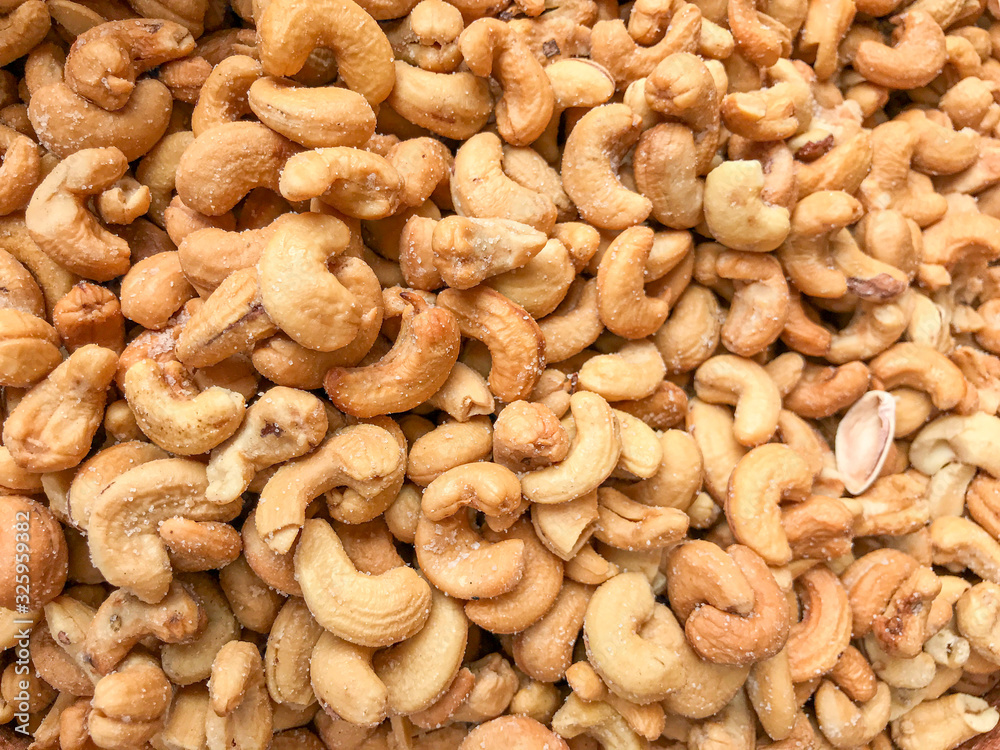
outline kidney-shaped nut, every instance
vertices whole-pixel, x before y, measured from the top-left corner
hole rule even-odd
[[[739,461],[732,473],[725,505],[727,520],[736,539],[756,552],[771,565],[784,565],[793,558],[786,533],[781,525],[780,503],[784,500],[801,501],[807,499],[813,480],[812,473],[804,460],[789,447],[779,444],[768,444],[753,449]]]
[[[206,495],[209,500],[222,504],[231,502],[244,492],[258,472],[276,464],[281,464],[309,452],[318,445],[326,434],[328,421],[321,401],[311,394],[294,389],[278,386],[264,393],[247,411],[238,431],[228,440],[213,451],[207,469],[209,484]]]
[[[24,396],[6,419],[3,426],[3,442],[16,464],[32,471],[57,471],[77,466],[90,449],[93,438],[102,421],[108,388],[113,379],[118,359],[114,352],[94,345],[89,345],[77,350]]]
[[[455,467],[438,476],[425,488],[421,501],[423,513],[429,520],[438,521],[469,507],[493,517],[507,516],[519,509],[521,502],[521,487],[517,476],[509,469],[491,462],[477,462]]]
[[[253,750],[264,750],[270,743],[273,729],[272,706],[266,688],[263,662],[256,646],[252,643],[237,640],[228,642],[220,649],[213,662],[209,683],[210,709],[206,714],[205,733],[208,750],[220,750],[237,747]]]
[[[695,390],[699,398],[710,403],[724,403],[736,406],[733,434],[741,444],[750,447],[763,443],[770,439],[776,429],[781,409],[781,395],[768,372],[753,361],[730,355],[718,355],[708,360],[699,367],[695,375]]]
[[[124,377],[123,392],[141,430],[159,447],[179,455],[194,455],[206,453],[234,434],[242,421],[246,409],[245,400],[241,394],[219,386],[212,386],[199,393],[182,364],[176,361],[160,364],[151,359],[143,359],[128,368]]]
[[[431,240],[434,265],[445,284],[456,289],[470,289],[486,279],[523,266],[539,253],[546,244],[546,235],[520,222],[503,219],[472,219],[459,216],[450,216],[435,224]]]
[[[42,379],[62,362],[57,332],[42,318],[14,308],[0,309],[0,384],[10,387],[30,387]]]
[[[126,272],[129,268],[130,254],[128,243],[104,229],[86,205],[89,198],[114,184],[128,169],[126,158],[117,148],[85,149],[68,156],[51,171],[34,193],[25,213],[25,222],[34,242],[58,263],[74,273],[99,281],[107,281]]]
[[[1,539],[7,552],[9,563],[0,575],[0,607],[14,612],[24,607],[26,611],[36,612],[61,592],[65,584],[68,568],[68,550],[63,530],[55,516],[45,506],[30,498],[16,495],[0,496],[0,518],[3,522]]]
[[[949,415],[938,418],[922,429],[913,440],[909,453],[909,459],[914,468],[931,477],[947,464],[956,461],[981,468],[994,477],[1000,478],[1000,457],[992,448],[1000,435],[1000,418],[979,411],[970,416]]]
[[[922,10],[910,10],[897,19],[902,22],[897,32],[898,41],[895,47],[891,48],[879,41],[865,39],[859,44],[852,62],[853,68],[871,83],[895,89],[912,89],[929,84],[941,71],[947,61],[946,40],[941,27],[931,15]]]
[[[303,596],[317,622],[334,635],[357,645],[373,647],[383,647],[409,638],[420,630],[429,616],[431,601],[431,587],[411,568],[405,566],[392,569],[380,575],[370,576],[358,571],[347,555],[335,531],[324,521],[314,519],[306,522],[295,555],[296,575],[302,588]]]
[[[78,36],[66,56],[64,79],[75,92],[107,110],[118,110],[126,104],[134,89],[137,76],[168,61],[186,56],[194,50],[196,42],[186,27],[165,19],[136,19],[102,23]]]
[[[281,467],[267,482],[261,491],[256,516],[257,530],[273,551],[284,554],[291,550],[298,534],[306,519],[306,507],[319,495],[342,486],[347,487],[342,503],[361,506],[359,514],[369,516],[356,518],[354,522],[369,520],[379,514],[392,502],[402,485],[406,464],[405,449],[391,432],[373,424],[357,424],[345,428],[333,434],[309,455]]]
[[[618,419],[606,401],[598,395],[581,390],[570,398],[570,407],[576,430],[576,436],[571,443],[567,457],[560,462],[526,473],[521,479],[522,492],[526,498],[536,503],[553,504],[567,502],[594,490],[609,476],[617,464],[621,454],[621,440]]]
[[[382,101],[389,95],[395,81],[392,49],[388,40],[373,18],[359,5],[351,0],[324,0],[303,4],[290,0],[275,0],[266,6],[257,23],[261,62],[266,73],[275,76],[291,76],[301,71],[315,47],[333,50],[338,71],[348,88],[362,95],[373,105]]]
[[[88,529],[92,560],[108,581],[123,588],[150,605],[161,601],[169,589],[173,576],[173,567],[164,542],[159,535],[161,522],[180,517],[197,522],[216,522],[232,520],[239,512],[241,501],[220,505],[208,502],[204,496],[207,485],[204,465],[187,459],[160,459],[143,464],[115,477],[99,495],[91,513]]]
[[[730,249],[758,252],[766,252],[778,248],[790,232],[790,215],[788,209],[782,206],[769,204],[761,194],[765,186],[763,167],[756,161],[733,161],[722,163],[706,176],[704,200],[705,219],[712,236]]]
[[[643,704],[662,699],[682,685],[686,677],[681,670],[675,653],[658,642],[645,639],[642,634],[643,627],[654,615],[656,609],[665,606],[656,603],[649,581],[640,573],[622,573],[598,587],[589,601],[584,622],[584,631],[588,657],[594,668],[615,694],[632,701]]]

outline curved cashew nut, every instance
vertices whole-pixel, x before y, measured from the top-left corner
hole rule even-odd
[[[509,516],[521,507],[521,487],[517,476],[509,469],[491,462],[477,462],[454,467],[435,478],[425,489],[421,501],[424,516],[433,521],[440,521],[458,512],[465,507],[471,507],[490,516],[497,517]]]
[[[452,200],[458,214],[469,217],[510,219],[528,225],[547,235],[551,233],[556,223],[558,212],[554,202],[548,195],[526,187],[514,181],[503,171],[503,146],[501,140],[493,133],[479,133],[471,137],[459,147],[456,153],[450,188]]]
[[[577,433],[570,446],[569,452],[563,461],[525,474],[521,479],[522,492],[527,499],[535,503],[552,504],[567,502],[594,490],[609,476],[617,464],[621,454],[620,428],[613,410],[601,396],[584,391],[574,393],[570,400],[570,407]]]
[[[382,647],[403,641],[420,631],[429,616],[431,601],[431,588],[413,569],[405,566],[394,568],[382,574],[370,576],[358,571],[347,555],[335,531],[325,521],[314,519],[305,523],[295,554],[296,576],[301,586],[305,601],[317,622],[334,635],[359,646]]]
[[[107,281],[126,272],[130,262],[130,250],[127,242],[104,229],[85,205],[90,197],[112,186],[128,170],[128,163],[122,152],[114,148],[101,149],[85,149],[68,156],[52,170],[35,191],[25,213],[25,223],[35,243],[52,258],[72,272],[97,281]]]
[[[894,48],[872,40],[864,40],[858,46],[852,63],[855,70],[871,83],[895,89],[912,89],[929,84],[942,70],[947,60],[946,39],[941,27],[930,14],[922,10],[911,10],[898,17],[901,24],[895,35],[899,38]]]
[[[433,588],[429,616],[419,632],[407,640],[378,653],[374,660],[374,671],[387,689],[389,709],[401,714],[410,714],[424,710],[433,705],[454,680],[461,667],[469,636],[469,625],[460,602]]]
[[[741,444],[750,447],[766,442],[776,431],[781,408],[781,395],[767,371],[752,361],[731,355],[718,355],[708,360],[697,369],[695,376],[695,390],[699,398],[710,403],[724,403],[736,406],[733,433]]]
[[[546,128],[552,116],[555,99],[549,79],[541,65],[534,57],[523,40],[504,21],[483,18],[473,22],[460,34],[459,43],[465,62],[473,73],[484,78],[493,75],[505,92],[496,105],[497,129],[506,142],[516,146],[525,146],[536,140]]]
[[[207,625],[207,614],[193,594],[175,580],[163,600],[155,604],[145,603],[124,589],[115,590],[99,607],[88,630],[82,658],[102,674],[110,673],[140,640],[150,635],[163,643],[176,643],[190,640]]]
[[[113,379],[118,359],[113,351],[93,345],[87,345],[77,350],[24,396],[3,423],[3,443],[16,465],[34,472],[51,472],[76,467],[90,450],[93,438],[102,421],[108,389]]]
[[[350,242],[350,232],[347,226],[336,218],[319,214],[301,214],[281,224],[264,247],[258,265],[261,301],[267,314],[282,331],[302,346],[319,351],[333,351],[351,343],[360,329],[361,311],[354,296],[327,268],[327,261],[343,252]]]
[[[378,154],[361,149],[346,147],[321,148],[290,157],[281,172],[279,187],[281,193],[287,200],[298,201],[316,198],[349,216],[367,220],[383,219],[396,212],[399,206],[404,185],[402,176],[388,160]]]
[[[51,20],[48,6],[40,0],[26,0],[25,2],[4,3],[3,8],[5,15],[0,26],[0,66],[6,66],[28,53],[43,41],[51,26]]]
[[[947,464],[956,461],[981,468],[994,477],[1000,478],[1000,458],[993,448],[1000,433],[1000,418],[981,412],[968,416],[947,416],[936,419],[921,430],[914,439],[909,452],[909,459],[913,466],[928,476],[933,476]]]
[[[90,712],[86,720],[87,730],[93,743],[99,747],[118,748],[143,746],[160,730],[171,701],[172,687],[154,656],[144,653],[136,653],[128,656],[117,671],[105,676],[95,685]]]
[[[644,290],[646,266],[654,243],[654,232],[646,227],[632,227],[619,234],[612,242],[601,260],[597,275],[598,287],[598,308],[601,319],[611,332],[629,339],[637,339],[652,335],[663,325],[669,312],[669,304],[661,298],[648,296]]]
[[[1000,585],[1000,544],[987,532],[970,520],[961,517],[945,516],[934,520],[930,527],[930,536],[933,563],[940,565],[954,566],[959,570],[967,568],[983,579]]]
[[[347,485],[347,494],[352,495],[377,514],[384,510],[399,491],[405,470],[405,452],[391,432],[372,424],[360,424],[347,427],[333,434],[308,456],[283,466],[271,477],[261,491],[256,513],[256,529],[274,552],[289,553],[306,518],[306,508],[314,498],[337,487]]]
[[[272,0],[257,21],[261,62],[266,73],[275,76],[292,76],[300,71],[315,48],[333,49],[339,73],[348,87],[362,95],[373,105],[387,99],[395,81],[392,49],[388,40],[373,18],[359,5],[351,0],[321,0],[304,4],[289,0]]]
[[[812,473],[804,460],[793,450],[782,444],[768,444],[753,449],[742,458],[733,470],[725,503],[726,516],[735,538],[759,554],[771,565],[785,565],[793,558],[786,533],[782,527],[779,505],[783,500],[801,501],[807,499],[813,480]]]
[[[564,189],[577,206],[582,217],[599,228],[621,230],[645,221],[653,207],[649,199],[624,187],[618,177],[615,167],[639,138],[642,130],[641,119],[625,104],[608,104],[588,111],[570,132],[565,145],[562,167]]]
[[[666,368],[656,346],[648,340],[627,342],[618,352],[594,356],[586,361],[579,369],[577,384],[580,389],[596,393],[609,401],[632,400],[648,397],[654,393],[666,374]]]
[[[218,125],[239,120],[251,112],[247,99],[250,86],[263,75],[260,63],[255,59],[246,55],[234,55],[224,59],[214,66],[199,90],[197,102],[191,115],[191,131],[195,137]]]
[[[512,750],[569,750],[569,745],[560,737],[532,718],[521,716],[504,716],[476,726],[465,738],[457,750],[486,750],[504,745]]]
[[[881,381],[883,389],[888,390],[903,386],[927,392],[930,396],[935,407],[944,412],[953,408],[965,397],[967,385],[961,370],[946,357],[929,346],[909,342],[896,344],[871,361],[871,373]]]
[[[403,291],[398,295],[406,304],[399,333],[393,347],[381,359],[370,365],[354,367],[332,367],[325,376],[323,386],[330,399],[338,409],[354,416],[365,418],[412,409],[433,396],[445,383],[458,357],[462,332],[456,317],[444,305],[432,307],[413,291]]]
[[[176,191],[185,206],[208,216],[220,216],[231,210],[254,188],[263,187],[278,192],[281,172],[289,158],[303,149],[260,123],[232,122],[218,125],[203,132],[185,149],[178,162],[175,178]]]
[[[657,641],[643,638],[643,627],[654,618],[658,609],[666,610],[666,617],[672,617],[665,606],[656,603],[649,583],[641,573],[631,572],[618,575],[599,586],[590,599],[584,621],[584,632],[588,658],[594,668],[615,694],[638,703],[646,703],[664,698],[683,684],[686,678],[675,652]]]
[[[417,525],[414,542],[418,562],[422,571],[436,587],[450,596],[462,599],[491,598],[511,591],[522,578],[525,566],[525,541],[515,538],[488,543],[471,526],[466,513],[459,513],[436,523],[422,515]]]
[[[24,209],[29,202],[34,191],[42,179],[42,166],[40,153],[36,142],[11,128],[0,126],[0,155],[3,161],[0,171],[0,215],[5,215]]]
[[[311,394],[295,389],[278,386],[267,391],[248,408],[238,431],[228,440],[213,451],[207,469],[209,484],[206,496],[210,501],[225,504],[239,497],[251,483],[257,473],[271,466],[289,461],[307,453],[317,446],[325,436],[328,428],[327,417],[321,401]]]
[[[133,19],[103,23],[77,36],[66,57],[64,74],[66,82],[75,92],[107,110],[119,110],[125,105],[134,90],[137,76],[168,61],[184,57],[195,49],[195,40],[186,27],[168,20]]]
[[[160,650],[161,664],[169,679],[176,685],[188,685],[210,678],[212,663],[222,646],[231,641],[238,640],[241,632],[241,625],[235,616],[222,588],[210,575],[203,573],[186,574],[182,579],[183,585],[192,592],[206,614],[207,624],[196,637],[188,642],[166,644]]]
[[[310,678],[317,699],[324,710],[356,725],[372,727],[382,722],[386,717],[388,709],[388,691],[375,672],[372,665],[373,648],[354,644],[326,631],[319,638],[312,652],[310,663]],[[350,685],[350,691],[344,690],[344,685]]]
[[[759,252],[767,252],[778,248],[790,232],[790,215],[788,209],[779,205],[770,205],[761,196],[765,185],[763,169],[759,161],[729,161],[720,165],[708,173],[705,182],[704,205],[705,219],[712,236],[724,245],[732,249]]]
[[[858,707],[836,686],[831,682],[824,680],[815,694],[815,707],[819,728],[830,742],[837,748],[851,748],[871,742],[887,725],[890,717],[891,699],[889,686],[883,682],[879,682],[875,696]]]
[[[894,742],[903,750],[942,750],[959,745],[977,735],[994,729],[1000,719],[1000,713],[983,699],[962,693],[955,693],[938,699],[925,701],[893,721],[891,725],[891,735]]]
[[[204,465],[193,460],[172,458],[152,461],[125,472],[111,481],[98,497],[91,513],[88,532],[93,563],[109,582],[124,589],[150,605],[161,601],[169,590],[173,575],[165,544],[158,534],[160,522],[179,516],[197,522],[230,521],[238,515],[242,501],[221,505],[208,502],[204,496],[208,484]]]
[[[451,73],[426,70],[403,61],[395,60],[395,83],[386,101],[391,108],[408,121],[446,138],[461,139],[471,139],[488,121],[493,109],[493,101],[488,81],[465,71]]]
[[[265,654],[265,676],[269,694],[278,702],[304,708],[313,704],[316,699],[310,680],[308,665],[317,641],[325,631],[314,619],[303,599],[291,596],[282,607],[274,621],[268,636]]]
[[[541,252],[547,241],[545,234],[529,226],[512,220],[469,218],[450,216],[436,223],[431,238],[433,263],[444,282],[454,289],[467,290],[492,277],[524,266]]]
[[[491,288],[481,286],[467,291],[447,289],[438,294],[437,304],[454,314],[463,335],[482,341],[490,349],[492,360],[488,381],[491,390],[498,398],[508,403],[528,397],[545,367],[544,339],[536,322],[523,308]]]
[[[139,428],[159,447],[179,455],[197,455],[211,450],[235,433],[243,419],[246,407],[242,394],[217,386],[212,386],[198,393],[183,366],[177,361],[160,364],[151,359],[143,359],[126,370],[123,386],[124,395],[135,416]]]
[[[689,527],[689,519],[686,513],[676,508],[649,506],[637,502],[615,489],[608,487],[598,489],[598,520],[594,530],[594,537],[614,548],[632,551],[660,549],[671,546],[683,539]]]
[[[796,580],[802,585],[804,593],[802,602],[803,616],[800,622],[792,624],[787,647],[792,678],[797,683],[816,678],[830,671],[850,643],[852,622],[851,611],[846,591],[834,573],[825,566],[821,565],[809,569]]]
[[[264,750],[271,741],[273,726],[271,702],[266,689],[263,663],[256,646],[252,643],[232,640],[220,649],[213,662],[209,683],[210,709],[206,714],[205,734],[208,750],[225,750],[236,747],[252,750]]]

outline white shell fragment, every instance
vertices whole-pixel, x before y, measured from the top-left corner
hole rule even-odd
[[[850,408],[838,426],[835,441],[835,455],[838,471],[847,491],[854,495],[860,494],[872,484],[883,467],[890,450],[895,430],[895,399],[886,391],[869,391]]]

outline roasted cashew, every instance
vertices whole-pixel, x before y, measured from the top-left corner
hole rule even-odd
[[[334,147],[314,150],[295,155],[288,159],[280,174],[279,191],[288,200],[299,201],[317,198],[348,216],[368,220],[382,219],[394,213],[398,209],[402,196],[403,178],[391,163],[380,155],[360,149],[345,147]]]
[[[185,459],[162,459],[143,464],[116,477],[102,491],[92,509],[88,527],[93,563],[107,579],[149,604],[157,603],[167,594],[173,576],[171,563],[164,543],[158,535],[160,521],[180,517],[199,522],[229,521],[239,513],[241,501],[218,506],[203,499],[208,484],[204,466],[197,462]]]
[[[405,451],[392,432],[372,424],[357,424],[338,430],[310,454],[280,468],[268,481],[262,490],[256,513],[256,529],[274,552],[289,553],[306,518],[306,507],[316,497],[340,486],[348,486],[343,500],[358,522],[371,519],[383,511],[395,497],[401,487],[405,470]]]
[[[912,10],[897,17],[901,24],[896,33],[898,42],[894,48],[890,48],[880,42],[865,40],[860,43],[854,56],[853,67],[866,79],[876,84],[894,88],[915,88],[929,84],[940,72],[946,61],[945,37],[941,28],[931,15],[921,10]]]
[[[781,397],[774,382],[764,369],[749,360],[730,355],[717,355],[700,366],[695,375],[695,390],[699,398],[710,403],[722,403],[736,405],[733,433],[741,444],[751,447],[765,442],[770,439],[776,429],[781,405]]]
[[[704,207],[706,223],[713,237],[727,247],[738,250],[764,252],[776,249],[788,236],[790,229],[789,213],[787,208],[779,205],[771,205],[761,196],[765,186],[763,169],[757,161],[726,162],[709,172],[705,181]]]
[[[493,101],[488,82],[466,71],[449,73],[429,71],[400,60],[395,60],[395,84],[385,103],[409,122],[447,138],[470,139],[488,122],[493,106]]]
[[[107,231],[86,208],[87,198],[113,185],[128,169],[126,158],[117,148],[103,149],[85,149],[69,156],[52,170],[34,193],[25,213],[25,222],[33,239],[44,252],[73,273],[99,281],[107,281],[126,272],[129,266],[129,244]]]
[[[272,733],[272,710],[265,683],[263,663],[255,644],[232,640],[221,648],[214,660],[209,682],[210,710],[206,713],[205,730],[208,750],[220,750],[237,747],[253,750],[262,750],[268,746]]]
[[[332,634],[360,646],[383,647],[409,638],[420,630],[428,618],[431,601],[431,588],[410,568],[403,566],[377,576],[369,576],[359,572],[347,556],[335,531],[324,521],[313,519],[305,523],[295,554],[296,576],[302,588],[303,596],[317,622]]]

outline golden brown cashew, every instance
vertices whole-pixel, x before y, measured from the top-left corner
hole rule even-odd
[[[447,138],[464,139],[473,137],[488,121],[494,105],[488,81],[465,71],[446,73],[429,71],[400,60],[395,60],[395,84],[386,101],[393,110],[411,123]]]
[[[646,267],[654,242],[654,232],[646,227],[632,227],[619,234],[612,242],[602,258],[597,275],[598,285],[598,308],[601,320],[611,332],[629,339],[643,338],[656,332],[663,324],[669,312],[669,303],[660,298],[647,295],[644,288]]]
[[[182,576],[181,581],[193,594],[207,615],[207,626],[190,642],[163,645],[160,651],[161,664],[169,679],[176,685],[189,685],[210,677],[212,662],[223,645],[239,638],[241,627],[219,583],[207,573],[190,573]]]
[[[733,161],[725,162],[712,170],[706,177],[704,201],[705,219],[712,236],[724,245],[732,249],[759,252],[771,251],[779,247],[789,234],[790,222],[788,209],[782,206],[769,204],[761,194],[765,186],[763,168],[758,161]]]
[[[749,447],[763,443],[770,439],[776,429],[781,408],[781,395],[768,372],[752,361],[731,355],[717,355],[700,366],[695,375],[695,389],[699,398],[710,403],[724,403],[736,406],[735,414],[734,435],[740,443]]]
[[[242,422],[246,407],[244,396],[229,389],[213,385],[200,391],[182,365],[175,361],[161,364],[151,359],[143,359],[128,368],[124,377],[123,392],[141,430],[157,445],[178,455],[195,455],[207,452],[231,436]]]
[[[551,233],[557,219],[558,211],[553,201],[548,195],[523,186],[509,177],[503,170],[503,148],[501,140],[491,133],[480,133],[469,138],[457,151],[450,186],[451,195],[456,211],[461,215],[472,217],[509,219],[528,225],[547,235]]]
[[[115,372],[118,357],[113,351],[89,344],[79,349],[27,393],[9,414],[3,425],[3,442],[16,464],[31,471],[56,471],[77,466],[90,449],[92,440],[102,421],[107,392]]]
[[[362,95],[373,105],[385,100],[393,88],[395,77],[391,44],[373,18],[353,0],[324,0],[303,4],[290,0],[271,0],[257,23],[261,62],[266,73],[275,76],[292,76],[300,71],[315,48],[325,48],[333,51],[339,73],[348,87]]]
[[[99,496],[92,510],[88,530],[93,563],[109,581],[134,594],[144,602],[152,604],[162,600],[167,593],[173,576],[171,563],[164,543],[158,535],[160,521],[178,517],[200,522],[229,521],[239,513],[242,500],[225,505],[211,503],[204,499],[207,482],[204,465],[192,460],[172,458],[152,461],[125,472],[112,480]]]
[[[354,644],[340,638],[329,632],[323,632],[313,649],[310,661],[310,673],[312,686],[317,699],[324,710],[356,725],[374,727],[386,719],[388,698],[386,687],[376,675],[372,666],[372,657],[374,649]],[[342,689],[344,684],[350,684],[350,691]]]
[[[904,13],[896,19],[901,23],[894,35],[898,40],[895,47],[890,48],[880,42],[865,40],[860,43],[854,56],[853,67],[865,78],[873,83],[891,88],[909,89],[927,85],[940,73],[946,61],[946,48],[944,32],[931,15],[921,10],[912,10]]]
[[[419,631],[428,619],[431,602],[431,587],[410,567],[397,567],[375,577],[358,572],[348,557],[336,533],[326,522],[314,519],[305,523],[295,554],[296,576],[302,588],[304,598],[317,622],[334,635],[361,646],[382,647],[405,640]]]
[[[15,60],[27,54],[43,41],[51,26],[50,14],[47,5],[39,0],[27,0],[23,2],[7,2],[0,6],[5,15],[0,23],[0,66],[6,66]]]
[[[380,155],[360,149],[345,147],[335,147],[314,150],[295,155],[288,160],[281,172],[279,187],[281,194],[289,200],[298,201],[317,198],[347,215],[367,220],[382,219],[394,213],[399,206],[403,187],[403,179],[393,165]]]
[[[553,114],[554,97],[549,80],[540,63],[535,59],[522,39],[505,23],[497,19],[479,19],[468,26],[460,35],[459,44],[466,63],[474,74],[484,78],[492,75],[504,91],[496,106],[497,129],[504,140],[516,146],[525,146],[536,140],[546,128]]]
[[[319,214],[302,214],[282,223],[264,247],[258,265],[261,301],[267,314],[282,331],[302,346],[319,351],[334,351],[350,343],[359,331],[361,319],[360,306],[354,296],[327,268],[328,261],[343,252],[350,242],[350,232],[347,226],[336,218]]]
[[[126,272],[129,266],[130,253],[128,243],[104,229],[86,206],[89,198],[114,184],[129,169],[125,157],[117,148],[87,149],[71,155],[53,169],[34,193],[25,213],[25,223],[35,243],[52,258],[72,272],[99,281],[107,281]]]
[[[245,55],[235,55],[226,58],[213,68],[200,88],[195,106],[191,116],[191,129],[195,137],[215,126],[239,120],[251,113],[248,102],[248,89],[263,73],[260,63],[255,59]]]
[[[983,699],[962,693],[956,693],[933,700],[927,700],[891,722],[891,737],[902,750],[942,750],[955,747],[978,734],[991,731],[997,724],[1000,714]]]
[[[366,366],[350,367],[332,367],[325,376],[323,386],[334,405],[346,413],[363,418],[409,410],[424,402],[443,386],[458,356],[461,336],[460,324],[446,307],[429,306],[418,294],[403,290],[399,295],[407,306],[403,313],[400,331],[392,348],[378,361]]]
[[[315,702],[315,696],[310,682],[309,663],[314,648],[324,630],[313,618],[302,598],[290,597],[275,618],[268,638],[265,654],[265,675],[269,693],[277,702],[303,707],[309,706]]]
[[[629,341],[617,352],[594,356],[583,363],[577,375],[578,389],[597,393],[608,401],[641,399],[652,395],[663,381],[666,370],[656,346],[648,340]]]
[[[107,110],[117,110],[125,106],[134,89],[137,76],[168,61],[186,56],[194,50],[195,42],[187,28],[171,21],[137,19],[103,23],[78,36],[67,54],[65,66],[65,81],[75,92]]]
[[[130,162],[137,159],[151,150],[164,134],[169,124],[172,107],[172,97],[169,89],[157,80],[146,78],[139,81],[124,107],[113,112],[108,111],[76,94],[62,81],[41,88],[32,95],[27,114],[41,143],[58,156],[65,158],[82,149],[93,148],[118,148]]]
[[[145,603],[123,589],[118,589],[102,603],[89,627],[82,657],[103,675],[112,671],[141,639],[150,636],[164,643],[176,643],[192,640],[207,624],[207,614],[191,592],[175,580],[162,601],[155,604]]]
[[[525,561],[525,542],[516,538],[487,543],[480,534],[472,529],[466,513],[459,513],[435,523],[422,515],[417,525],[414,542],[418,562],[422,571],[436,587],[450,596],[463,599],[489,598],[510,592],[523,577]]]
[[[994,477],[1000,478],[1000,459],[992,448],[1000,431],[1000,418],[979,412],[970,416],[941,416],[923,428],[914,439],[909,454],[909,458],[914,467],[931,477],[948,463],[955,461],[979,467]]]
[[[641,119],[624,104],[609,104],[590,110],[580,120],[567,138],[562,164],[564,189],[577,206],[582,217],[599,228],[608,229],[623,229],[643,222],[650,214],[652,205],[649,199],[626,188],[619,180],[616,166],[638,139],[641,132]]]
[[[286,80],[268,76],[256,80],[249,86],[248,105],[264,124],[288,138],[308,148],[321,148],[339,146],[362,146],[375,131],[375,116],[367,100],[361,95],[350,90],[330,86],[315,88],[300,87]]]
[[[63,361],[59,347],[59,338],[56,330],[41,318],[13,308],[0,310],[0,383],[9,387],[30,387],[41,380]]]
[[[435,225],[431,239],[434,265],[443,281],[450,287],[463,290],[470,289],[487,279],[524,266],[545,247],[547,239],[544,233],[513,220],[468,218],[450,215]]]
[[[32,139],[22,135],[12,128],[0,126],[0,156],[3,160],[0,170],[0,216],[24,209],[42,178],[42,167],[39,149]]]
[[[605,400],[596,394],[581,391],[571,396],[570,405],[577,433],[564,460],[556,464],[527,473],[521,478],[522,492],[527,499],[537,503],[554,504],[570,501],[596,489],[613,471],[621,454],[621,442],[617,417]]]
[[[812,474],[804,460],[786,445],[770,444],[754,448],[739,461],[732,473],[725,505],[727,519],[736,539],[758,553],[770,564],[782,565],[791,561],[792,553],[781,521],[779,504],[784,500],[801,501],[806,499],[812,484]]]
[[[359,522],[376,517],[392,502],[402,485],[405,469],[405,451],[391,432],[373,424],[357,424],[342,429],[332,435],[308,456],[283,466],[270,478],[262,490],[256,513],[257,530],[273,551],[284,554],[290,551],[306,517],[306,508],[313,499],[340,486],[348,486],[343,502],[352,508],[350,514],[362,516],[352,520]]]
[[[86,718],[86,726],[93,743],[99,747],[120,750],[130,747],[141,747],[161,729],[171,698],[171,686],[154,656],[141,652],[129,655],[118,670],[102,678],[95,687],[90,713]]]
[[[825,566],[819,565],[806,571],[797,580],[802,589],[802,620],[792,625],[787,647],[792,678],[796,682],[802,682],[820,676],[832,669],[850,642],[852,619],[846,591],[836,576]]]
[[[251,483],[257,473],[273,465],[283,463],[309,452],[321,442],[327,431],[327,416],[319,399],[304,391],[278,386],[264,392],[257,401],[248,408],[238,432],[213,451],[207,470],[209,485],[206,496],[210,501],[225,504],[239,497]]]
[[[584,632],[588,658],[594,668],[615,694],[638,703],[647,703],[664,698],[683,684],[686,678],[675,652],[654,638],[643,637],[644,626],[658,617],[672,617],[665,605],[656,603],[650,585],[641,573],[621,573],[597,588],[590,600],[584,621]]]
[[[511,750],[569,750],[569,745],[560,737],[532,718],[521,716],[504,716],[492,720],[476,727],[466,736],[457,750],[483,750],[503,746],[507,747]]]
[[[247,750],[265,750],[269,745],[272,735],[272,708],[265,684],[263,663],[257,648],[252,642],[232,641],[223,646],[215,657],[209,682],[210,710],[206,713],[205,732],[208,750],[227,750],[238,747]]]
[[[489,462],[477,462],[457,466],[444,472],[427,485],[422,496],[421,504],[424,515],[432,521],[439,521],[460,511],[465,507],[470,507],[489,516],[500,517],[509,515],[519,509],[521,501],[521,488],[517,476],[508,468]]]

